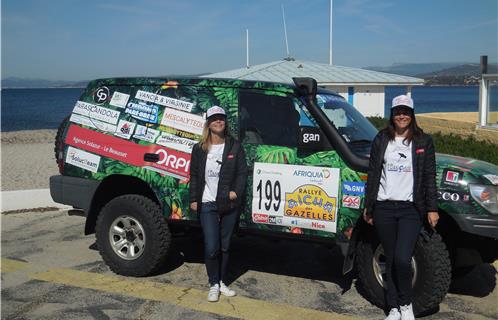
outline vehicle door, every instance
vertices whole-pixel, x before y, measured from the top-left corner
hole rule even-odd
[[[240,138],[244,146],[249,169],[246,209],[241,218],[241,227],[263,231],[285,232],[334,237],[339,227],[338,210],[340,206],[341,186],[341,173],[344,163],[319,129],[299,98],[295,96],[278,92],[251,90],[241,90],[239,96]]]

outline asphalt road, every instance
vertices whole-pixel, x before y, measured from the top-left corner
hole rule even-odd
[[[84,218],[67,215],[67,211],[2,214],[1,250],[1,268],[2,276],[1,305],[2,319],[286,319],[383,319],[383,312],[363,298],[356,290],[356,278],[341,276],[342,258],[338,250],[320,245],[286,240],[272,241],[250,237],[235,237],[233,241],[230,277],[234,280],[231,286],[239,294],[232,298],[222,297],[218,303],[206,302],[207,278],[203,263],[203,251],[201,237],[175,237],[170,259],[158,275],[145,278],[124,277],[113,274],[101,260],[92,236],[83,236]],[[423,319],[498,319],[498,290],[496,286],[498,261],[493,265],[488,264],[480,266],[467,275],[453,282],[451,290],[440,306],[440,311]]]

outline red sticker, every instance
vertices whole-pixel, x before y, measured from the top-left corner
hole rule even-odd
[[[232,154],[228,154],[227,157],[229,159],[233,159],[234,157],[234,155]]]
[[[141,145],[112,136],[77,126],[71,125],[66,138],[66,143],[73,146],[99,155],[118,160],[131,165],[142,167],[151,167],[164,174],[178,178],[188,180],[189,178],[189,170],[191,155],[161,146],[151,144],[150,146]],[[159,155],[159,161],[155,162],[144,162],[144,153],[154,153]]]
[[[425,149],[416,149],[416,154],[424,153],[425,151]]]

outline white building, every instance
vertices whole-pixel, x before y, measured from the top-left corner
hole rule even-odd
[[[407,86],[406,92],[410,95],[412,86],[423,85],[424,81],[423,79],[356,68],[338,66],[307,61],[297,60],[290,58],[286,59],[263,64],[206,75],[205,77],[238,79],[245,80],[292,83],[292,77],[311,77],[317,80],[318,85],[332,90],[342,95],[348,102],[356,107],[365,116],[384,116],[385,100],[384,88],[387,86]]]

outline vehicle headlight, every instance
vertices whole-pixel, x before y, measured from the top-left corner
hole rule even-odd
[[[491,213],[494,214],[498,214],[498,186],[491,185],[469,184],[469,188],[472,198]]]

